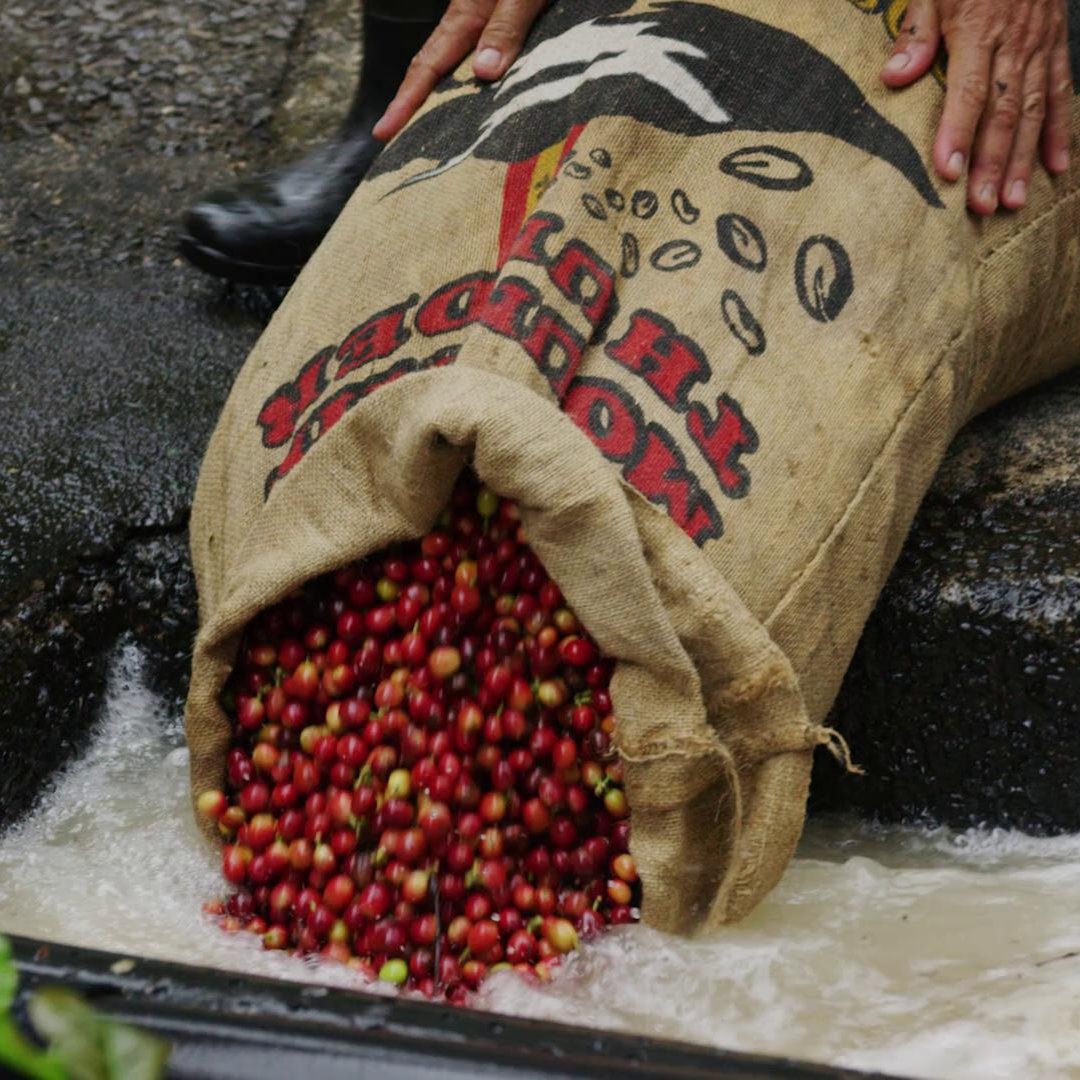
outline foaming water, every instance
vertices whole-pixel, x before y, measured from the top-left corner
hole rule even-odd
[[[875,829],[846,821],[810,825],[798,855],[779,887],[747,921],[701,941],[687,942],[639,926],[614,931],[573,957],[550,987],[536,990],[511,975],[495,976],[481,991],[479,1004],[497,1011],[928,1078],[1004,1080],[1080,1077],[1080,844],[1079,836],[1039,839],[1001,830]],[[0,930],[107,950],[293,979],[357,986],[357,975],[338,965],[312,964],[262,950],[253,935],[225,935],[200,911],[203,901],[222,892],[217,859],[194,828],[187,796],[187,761],[178,718],[168,714],[142,683],[140,655],[129,648],[117,656],[104,713],[86,756],[57,780],[23,821],[0,838]]]
[[[112,666],[104,708],[87,753],[54,781],[24,820],[0,836],[0,931],[111,951],[291,979],[314,979],[331,984],[356,985],[357,975],[340,965],[312,964],[263,949],[254,934],[227,935],[201,911],[205,901],[225,894],[219,858],[196,829],[188,794],[188,752],[183,743],[182,724],[144,684],[142,654],[130,647],[120,650]]]

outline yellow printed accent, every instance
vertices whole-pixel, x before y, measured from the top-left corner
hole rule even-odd
[[[885,21],[890,37],[895,40],[899,34],[908,5],[908,0],[891,0],[885,12]]]
[[[563,150],[565,139],[543,150],[538,156],[534,169],[528,193],[524,217],[526,219],[532,214],[539,199],[548,186],[554,181]]]

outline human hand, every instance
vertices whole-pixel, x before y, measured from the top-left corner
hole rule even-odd
[[[990,215],[1000,206],[1018,210],[1026,201],[1030,179],[1038,153],[1050,174],[1063,174],[1069,167],[1069,123],[1072,89],[1066,22],[1066,0],[911,0],[895,47],[881,74],[885,84],[897,88],[913,83],[931,68],[942,39],[949,54],[946,100],[934,147],[934,167],[945,180],[956,181],[967,172],[968,206],[976,213]]]
[[[411,63],[402,85],[373,130],[374,137],[387,141],[400,131],[432,91],[439,80],[452,71],[471,50],[476,49],[473,65],[474,74],[482,80],[495,80],[502,76],[517,57],[525,37],[548,0],[452,0],[435,30]]]

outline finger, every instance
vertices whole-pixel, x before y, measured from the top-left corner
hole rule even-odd
[[[1010,209],[1018,209],[1025,204],[1032,172],[1039,148],[1047,107],[1048,61],[1045,51],[1039,50],[1031,57],[1025,74],[1021,100],[1021,109],[1009,160],[999,194],[1002,205]]]
[[[945,104],[934,147],[934,160],[937,171],[945,180],[956,181],[962,176],[968,164],[975,135],[988,98],[993,50],[988,38],[970,30],[963,32],[959,28],[952,34],[945,33],[949,52],[948,81]]]
[[[473,48],[486,23],[486,16],[477,5],[468,3],[455,3],[448,10],[434,31],[411,62],[401,86],[373,130],[373,135],[380,140],[388,140],[399,132],[429,95],[439,81],[456,67]]]
[[[497,5],[481,36],[473,63],[474,72],[480,79],[496,79],[502,76],[519,54],[524,40],[537,17],[545,5],[546,0],[499,0]]]
[[[972,150],[968,182],[968,204],[974,212],[991,215],[998,207],[1000,190],[1015,139],[1021,113],[1024,68],[1018,61],[1017,54],[1008,48],[1001,48],[995,56],[989,95]]]
[[[935,0],[911,0],[892,51],[881,72],[882,82],[891,87],[903,87],[922,77],[932,67],[941,39],[939,18]]]
[[[1043,130],[1042,145],[1042,156],[1047,169],[1054,174],[1065,173],[1069,167],[1070,117],[1073,92],[1067,39],[1063,38],[1052,50],[1049,61],[1047,104],[1047,112]]]

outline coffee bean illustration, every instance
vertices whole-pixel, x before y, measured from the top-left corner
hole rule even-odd
[[[655,192],[646,189],[636,191],[631,200],[631,211],[633,215],[641,219],[647,219],[652,217],[658,209],[659,201]]]
[[[809,238],[800,246],[795,263],[795,283],[799,302],[807,313],[818,322],[827,323],[835,320],[843,310],[854,290],[854,278],[850,259],[844,247],[835,239],[821,234]]]
[[[599,220],[606,220],[607,214],[603,204],[599,198],[592,194],[588,193],[581,196],[582,203],[587,212],[592,217]]]
[[[731,213],[718,216],[716,220],[716,232],[718,244],[721,250],[732,262],[741,267],[754,272],[762,272],[767,264],[767,246],[763,234],[751,220],[739,214]]]
[[[640,253],[638,241],[635,235],[631,233],[623,233],[621,240],[621,272],[623,277],[630,278],[637,273],[640,261]]]
[[[691,203],[685,191],[681,189],[675,189],[672,194],[671,199],[672,208],[677,217],[685,224],[691,224],[696,222],[700,215],[700,210]]]
[[[607,188],[604,193],[607,204],[613,211],[621,211],[625,208],[626,202],[625,198],[622,193],[613,188]]]
[[[592,173],[592,169],[583,162],[571,160],[564,166],[563,173],[567,176],[576,179],[587,179],[591,177]]]
[[[735,290],[729,289],[723,293],[721,300],[721,314],[728,328],[736,339],[743,345],[750,356],[757,356],[763,353],[766,347],[766,339],[763,329],[739,294]]]
[[[609,168],[612,163],[612,157],[609,151],[603,148],[597,147],[589,152],[590,159],[597,165],[602,168]]]
[[[665,272],[673,272],[693,267],[700,260],[702,252],[699,246],[692,241],[685,239],[678,239],[664,243],[654,251],[650,257],[650,263],[655,269]]]
[[[813,174],[808,164],[797,154],[774,146],[763,145],[743,148],[728,155],[720,162],[719,167],[721,172],[765,189],[793,191],[808,187],[813,181]]]

